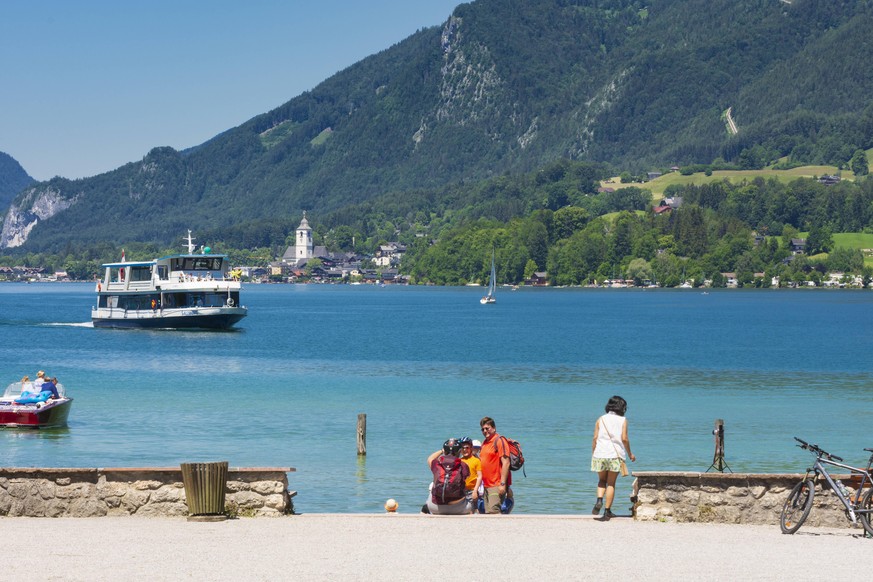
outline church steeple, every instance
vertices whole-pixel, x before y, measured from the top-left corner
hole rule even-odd
[[[313,258],[313,247],[312,230],[306,218],[306,211],[303,211],[303,218],[296,230],[296,256],[297,260]]]

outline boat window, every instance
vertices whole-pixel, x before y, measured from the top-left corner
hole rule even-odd
[[[222,259],[217,257],[186,257],[184,261],[182,269],[187,271],[191,270],[200,271],[206,271],[210,270],[215,271],[221,270]]]
[[[130,269],[130,281],[147,281],[151,280],[151,266],[131,266]]]
[[[157,268],[158,274],[158,278],[161,280],[167,280],[168,278],[168,269],[167,265],[158,265]]]

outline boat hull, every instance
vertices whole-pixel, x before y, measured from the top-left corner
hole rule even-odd
[[[105,328],[116,328],[173,329],[196,329],[225,330],[231,328],[246,316],[247,308],[219,308],[217,309],[189,309],[175,310],[171,313],[147,311],[117,310],[112,310],[108,313],[101,313],[101,309],[92,311],[92,322],[94,327]]]
[[[67,399],[54,405],[50,403],[40,408],[27,405],[6,405],[0,406],[0,427],[13,428],[53,428],[66,426],[73,399]]]

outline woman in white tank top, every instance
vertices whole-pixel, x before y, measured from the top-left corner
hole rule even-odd
[[[615,482],[620,470],[620,461],[629,457],[631,461],[635,461],[635,457],[631,451],[627,429],[627,421],[624,416],[627,408],[627,402],[620,396],[613,396],[608,402],[605,408],[606,413],[598,419],[595,425],[592,446],[592,453],[591,470],[598,473],[597,499],[592,512],[596,516],[605,505],[603,519],[607,520],[615,516],[611,511],[615,490]]]

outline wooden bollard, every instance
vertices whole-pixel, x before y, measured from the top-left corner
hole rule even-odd
[[[357,420],[357,455],[366,455],[366,413],[359,413]]]

